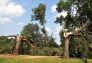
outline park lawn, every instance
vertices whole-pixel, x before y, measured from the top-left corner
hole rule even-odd
[[[1,58],[0,56],[0,63],[82,63],[82,60],[80,59],[75,58],[71,58],[67,60],[57,57],[47,56],[11,56],[13,57],[9,56],[10,57],[6,56],[2,56]],[[88,59],[89,63],[92,63],[92,59]]]

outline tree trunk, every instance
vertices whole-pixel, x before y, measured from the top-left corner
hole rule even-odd
[[[21,42],[19,41],[17,41],[15,46],[14,53],[16,55],[18,55],[18,53],[20,45]]]
[[[16,36],[16,43],[15,48],[13,52],[15,55],[18,55],[19,48],[21,43],[21,38],[18,34],[18,36]]]
[[[64,54],[64,58],[67,59],[69,58],[69,37],[65,37],[65,49]]]

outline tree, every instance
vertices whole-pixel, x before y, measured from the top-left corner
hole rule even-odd
[[[33,11],[32,20],[34,21],[35,20],[39,22],[42,27],[42,31],[45,36],[44,38],[45,40],[46,46],[48,41],[46,40],[48,40],[47,37],[47,32],[45,28],[46,19],[45,21],[45,19],[46,7],[45,5],[41,3],[42,4],[38,4],[40,5],[32,10]]]
[[[92,19],[91,15],[92,17],[92,1],[90,0],[60,0],[57,4],[57,9],[56,9],[58,13],[60,13],[64,11],[67,12],[67,16],[65,17],[62,16],[62,15],[59,17],[57,17],[55,23],[59,23],[61,26],[63,22],[64,24],[64,30],[66,30],[62,32],[66,33],[64,32],[68,33],[72,32],[73,35],[77,30],[77,34],[81,34],[82,36],[82,40],[83,38],[82,42],[83,40],[85,44],[86,43],[88,39],[89,38],[87,37],[92,38],[87,35],[90,35],[91,30],[90,32],[89,30],[91,27],[88,28],[88,25],[89,27],[92,23],[91,21]],[[69,42],[66,42],[64,43],[68,46],[66,46],[67,48],[67,52],[65,52],[66,54],[65,55],[67,59],[69,55],[68,48],[69,50],[68,43]],[[84,44],[84,48],[87,48],[85,46]],[[67,36],[66,38],[68,38]],[[69,39],[67,40],[69,41]]]

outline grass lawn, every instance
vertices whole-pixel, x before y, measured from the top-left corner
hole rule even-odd
[[[71,58],[67,60],[57,57],[49,56],[0,56],[0,63],[82,63],[82,60],[81,59]],[[88,59],[89,63],[92,63],[92,59]]]

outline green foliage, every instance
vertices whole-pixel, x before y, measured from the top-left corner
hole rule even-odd
[[[43,37],[42,34],[40,33],[40,30],[38,24],[32,24],[32,23],[27,24],[26,26],[24,26],[23,30],[22,30],[21,34],[22,36],[25,36],[30,43],[33,44],[35,47],[43,47],[44,46]],[[29,50],[33,48],[30,48],[26,43],[23,43],[21,44],[21,50],[20,51],[21,54],[29,54]],[[24,52],[23,52],[24,51]],[[22,52],[23,52],[23,53]]]
[[[21,35],[25,36],[29,41],[37,42],[39,38],[40,36],[41,38],[41,33],[40,33],[38,24],[34,24],[30,23],[25,26],[24,27],[21,33]]]
[[[77,45],[76,44],[74,37],[74,35],[71,35],[70,38],[69,49],[69,53],[70,57],[78,57]]]
[[[22,42],[24,43],[21,43],[19,51],[19,54],[26,55],[30,53],[30,51],[31,47],[28,46],[26,42]]]
[[[15,45],[15,40],[13,39],[8,39],[7,37],[1,36],[0,39],[0,53],[4,54],[5,53],[12,53],[13,51],[13,49]]]
[[[45,16],[46,6],[45,5],[41,3],[41,5],[40,3],[38,7],[33,9],[32,12],[33,10],[32,20],[38,20],[41,25],[44,25],[45,21],[46,23]]]
[[[61,12],[65,10],[65,11],[69,10],[71,5],[72,5],[72,1],[74,0],[60,0],[57,5],[58,6],[56,10],[59,12]]]
[[[28,25],[24,26],[23,31],[22,29],[21,35],[26,36],[24,37],[28,37],[27,38],[31,43],[37,47],[42,47],[46,46],[45,40],[45,36],[42,35],[44,34],[42,34],[40,29],[38,25],[36,24],[29,23]],[[55,44],[53,37],[49,37],[48,35],[47,40],[48,42],[47,43],[50,48],[50,45],[53,45],[51,47],[55,46],[56,42]]]
[[[5,37],[0,37],[0,53],[3,49],[4,50],[8,47],[9,41],[9,39]]]
[[[60,36],[61,46],[62,47],[64,47],[65,42],[64,33],[65,32],[60,31],[59,36]]]
[[[57,47],[55,48],[59,47],[56,43],[54,38],[52,37],[48,37],[48,40],[47,47]]]
[[[31,48],[30,53],[32,55],[40,56],[38,55],[45,56],[56,56],[54,55],[59,56],[61,56],[63,53],[63,49],[61,48],[49,47],[43,47],[45,48],[40,48],[33,50]]]
[[[84,25],[86,23],[87,24],[88,22],[88,25],[90,21],[91,23],[92,17],[91,19],[92,13],[91,6],[92,8],[91,4],[92,2],[89,0],[79,0],[81,1],[77,0],[66,0],[66,2],[63,2],[63,0],[60,0],[57,4],[58,8],[57,6],[57,11],[60,9],[64,10],[62,11],[67,11],[67,16],[64,18],[63,16],[57,17],[56,22],[57,23],[62,24],[63,21],[65,23],[65,27],[64,25],[65,29],[67,29],[73,31],[76,27],[80,27]],[[70,2],[68,5],[67,2]],[[61,10],[60,12],[62,12]],[[75,11],[75,15],[74,13]],[[67,9],[66,10],[66,8],[67,8]]]

